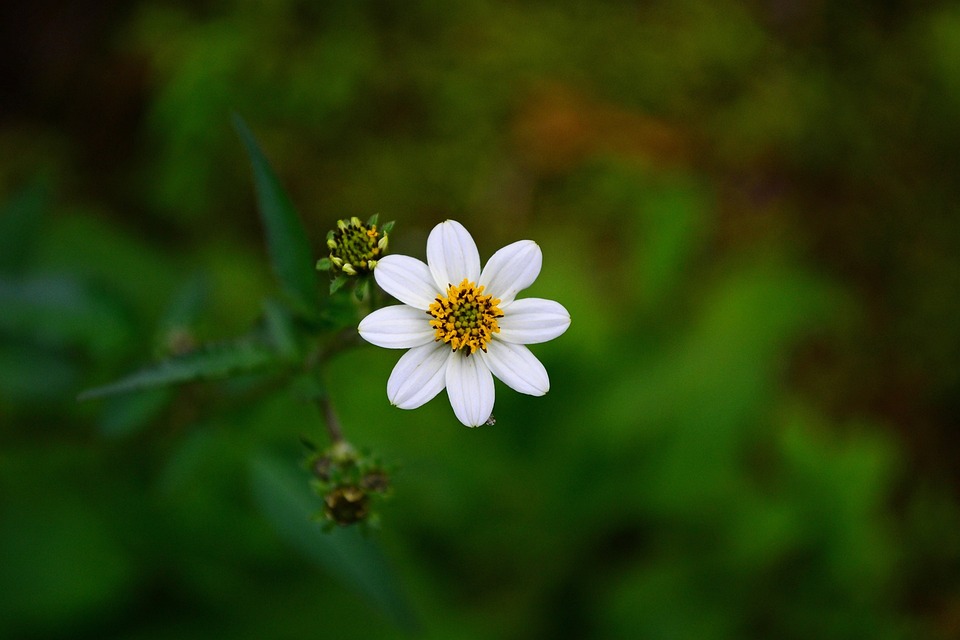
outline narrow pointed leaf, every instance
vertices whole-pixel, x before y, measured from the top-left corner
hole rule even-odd
[[[264,311],[263,315],[265,328],[271,343],[279,355],[287,361],[294,361],[300,354],[294,321],[287,309],[277,301],[267,298],[263,303]]]
[[[120,395],[110,398],[105,406],[97,425],[100,433],[105,436],[112,438],[129,437],[139,432],[159,417],[174,396],[170,388],[156,388],[137,393],[132,393]]]
[[[366,277],[358,282],[355,288],[355,296],[358,301],[362,301],[366,295],[369,288],[369,284],[370,280]]]
[[[255,371],[277,361],[278,357],[274,350],[257,340],[247,339],[234,342],[207,346],[193,352],[170,358],[134,373],[113,383],[87,390],[78,395],[78,400],[86,400],[146,389],[204,379],[221,378],[233,374]]]
[[[308,479],[297,473],[297,466],[284,464],[265,456],[252,459],[251,470],[252,487],[257,503],[280,537],[318,565],[364,597],[375,607],[402,628],[413,632],[417,627],[415,615],[399,588],[385,556],[372,537],[363,535],[356,527],[335,529],[325,534],[320,524],[312,518],[322,503],[308,488]]]
[[[338,275],[331,281],[329,290],[331,295],[335,293],[347,283],[347,277],[343,275]]]
[[[317,300],[317,289],[315,271],[315,260],[304,227],[289,198],[249,128],[239,116],[234,115],[234,125],[247,150],[252,166],[261,218],[267,237],[267,247],[274,270],[286,295],[297,311],[307,316],[315,316]]]

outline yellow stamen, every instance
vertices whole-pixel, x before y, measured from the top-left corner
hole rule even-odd
[[[437,297],[435,302],[431,304],[427,312],[434,318],[429,324],[435,329],[435,340],[449,344],[454,351],[463,350],[469,355],[475,353],[478,349],[486,351],[486,347],[494,334],[500,331],[497,320],[504,316],[498,305],[501,301],[490,295],[483,295],[483,287],[465,279],[458,285],[449,285],[445,296]]]

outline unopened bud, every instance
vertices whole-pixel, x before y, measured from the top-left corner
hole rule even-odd
[[[355,216],[347,220],[338,220],[336,229],[329,232],[325,243],[330,251],[327,261],[321,261],[317,266],[323,270],[330,270],[335,274],[342,274],[352,277],[372,272],[385,251],[388,243],[387,234],[392,223],[385,224],[383,229],[378,230],[376,214],[365,223]]]

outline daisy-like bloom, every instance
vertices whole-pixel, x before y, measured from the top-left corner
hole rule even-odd
[[[373,274],[380,287],[403,303],[374,311],[359,323],[359,334],[368,342],[385,348],[408,349],[395,366],[386,385],[389,402],[402,409],[413,409],[423,405],[445,388],[456,417],[466,426],[479,426],[491,419],[495,397],[493,375],[518,392],[539,397],[549,390],[549,376],[541,363],[525,345],[544,342],[560,336],[570,325],[569,312],[557,302],[538,298],[515,299],[518,293],[533,283],[541,270],[542,254],[538,244],[529,240],[516,241],[493,254],[482,270],[478,250],[472,236],[459,222],[449,220],[434,227],[427,240],[427,264],[409,256],[389,255],[379,260]]]

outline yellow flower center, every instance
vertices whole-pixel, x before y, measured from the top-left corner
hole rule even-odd
[[[492,340],[492,335],[500,331],[497,320],[504,316],[498,305],[501,301],[490,295],[483,295],[483,287],[465,279],[458,285],[449,285],[445,296],[437,297],[435,302],[430,305],[427,313],[433,317],[429,324],[435,329],[435,341],[442,341],[450,345],[453,350],[467,350],[466,355],[474,354],[478,348],[486,352],[486,345]]]

